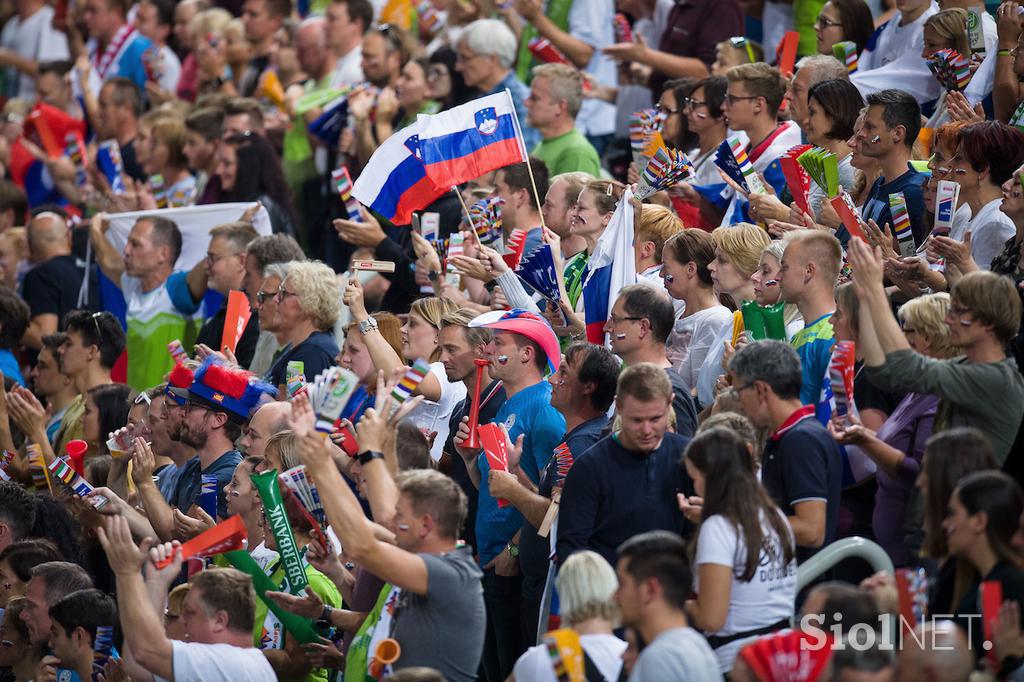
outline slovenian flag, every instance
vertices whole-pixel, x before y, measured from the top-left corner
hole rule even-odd
[[[841,465],[841,485],[844,489],[860,483],[875,475],[877,468],[875,463],[860,447],[852,445],[840,445]],[[826,428],[836,408],[836,400],[832,387],[829,373],[827,368],[818,401],[815,406],[815,417]],[[848,408],[857,415],[856,404],[851,400]]]
[[[426,207],[450,189],[451,185],[439,186],[428,177],[421,156],[419,138],[420,128],[417,122],[395,133],[381,144],[371,157],[354,184],[352,194],[356,199],[396,225],[410,224],[412,212]]]
[[[601,345],[605,344],[604,328],[618,292],[625,286],[637,283],[634,250],[634,208],[631,202],[632,192],[627,187],[606,229],[597,242],[595,250],[588,263],[582,290],[585,310],[585,320],[587,337],[590,342]]]
[[[435,115],[418,115],[419,145],[427,175],[439,187],[450,187],[479,177],[489,172],[509,165],[527,161],[527,152],[510,93],[507,90],[480,98]]]

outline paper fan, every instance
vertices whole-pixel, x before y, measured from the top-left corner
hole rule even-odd
[[[359,202],[352,195],[353,184],[347,167],[342,166],[332,171],[331,177],[336,191],[344,205],[349,219],[355,221],[361,220],[361,216],[359,208]]]
[[[82,477],[77,473],[65,459],[57,457],[50,463],[48,468],[54,479],[59,481],[69,488],[76,495],[83,498],[93,491],[93,487]],[[109,501],[105,498],[97,496],[92,501],[92,505],[96,510],[101,508]]]
[[[551,245],[544,242],[519,262],[519,266],[515,272],[520,279],[550,301],[557,302],[560,298],[560,294]]]
[[[906,199],[902,191],[889,194],[890,211],[892,219],[892,226],[899,244],[901,255],[905,257],[913,257],[916,253],[916,249]]]
[[[525,248],[526,230],[520,229],[515,229],[510,236],[506,245],[507,251],[502,256],[509,268],[515,270],[523,256],[523,252]]]
[[[853,411],[854,387],[855,344],[851,341],[838,341],[833,350],[828,372],[831,387],[836,407],[835,414],[840,417],[845,417]]]
[[[828,632],[812,633],[805,633],[796,630],[763,637],[741,649],[739,655],[750,668],[760,682],[816,682],[832,657],[832,637]]]
[[[655,152],[648,162],[641,175],[635,196],[638,200],[642,200],[655,193],[683,181],[689,180],[695,175],[694,166],[682,151],[662,147]]]
[[[502,223],[501,208],[503,201],[498,197],[486,197],[475,202],[467,209],[472,229],[474,229],[481,243],[490,244],[500,239],[502,232]]]
[[[103,668],[106,664],[111,654],[114,644],[114,627],[111,625],[101,625],[96,627],[96,634],[94,638],[94,652],[93,656],[94,665]]]
[[[348,106],[347,95],[336,99],[325,106],[321,115],[308,125],[308,132],[320,140],[330,149],[337,148],[341,133],[348,120]]]
[[[334,428],[334,424],[341,414],[359,383],[354,373],[341,367],[332,366],[317,375],[312,382],[304,386],[316,416],[316,430],[323,433],[331,433]]]
[[[616,13],[613,19],[613,26],[615,37],[615,42],[620,43],[627,43],[634,42],[634,38],[632,28],[628,20],[624,14],[620,13]]]
[[[811,213],[808,198],[810,187],[810,176],[806,171],[797,161],[798,157],[814,146],[811,145],[795,145],[779,158],[779,163],[790,192],[801,211],[805,213]]]
[[[643,109],[633,113],[629,120],[629,131],[631,146],[634,152],[641,152],[646,148],[650,137],[653,133],[661,131],[665,118],[655,109]]]
[[[943,49],[933,54],[928,60],[928,67],[945,90],[949,91],[963,91],[971,80],[970,58],[953,49]]]
[[[796,159],[799,164],[825,193],[830,198],[836,197],[839,193],[838,159],[834,153],[819,147],[813,147],[802,154]]]
[[[300,503],[322,528],[326,525],[326,515],[322,505],[319,493],[315,485],[308,477],[305,465],[299,465],[285,471],[279,475],[279,479],[287,488],[293,492]]]
[[[426,360],[421,358],[416,360],[412,367],[408,368],[405,374],[399,382],[391,391],[392,402],[391,407],[391,413],[394,414],[399,408],[412,394],[430,371],[430,363]]]
[[[846,65],[849,74],[851,74],[857,71],[859,57],[856,44],[852,41],[842,41],[833,44],[833,52],[836,58],[841,62]]]
[[[729,144],[729,140],[725,140],[719,146],[715,156],[714,163],[720,169],[732,180],[746,191],[750,190],[742,171],[735,157]]]

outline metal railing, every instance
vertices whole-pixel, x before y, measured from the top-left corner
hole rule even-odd
[[[891,574],[895,571],[892,561],[883,549],[876,543],[860,537],[849,537],[831,543],[801,565],[797,572],[797,593],[801,591],[809,584],[842,561],[851,558],[860,558],[869,563],[875,572],[885,571]]]

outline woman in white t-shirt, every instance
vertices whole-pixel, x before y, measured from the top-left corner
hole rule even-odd
[[[564,625],[577,633],[583,654],[604,680],[618,680],[623,662],[622,656],[627,646],[626,642],[614,636],[613,627],[618,621],[618,609],[613,598],[618,586],[615,571],[602,556],[592,551],[584,550],[573,554],[564,562],[555,580]],[[522,682],[553,682],[557,680],[546,643],[529,648],[517,661],[510,679]]]
[[[684,303],[683,315],[676,321],[666,345],[667,355],[691,391],[696,385],[699,370],[717,335],[732,319],[732,312],[720,303],[714,291],[708,265],[715,257],[713,239],[709,233],[696,229],[688,229],[675,234],[665,242],[662,254],[663,262],[661,274],[666,288],[672,298]]]
[[[741,647],[757,637],[789,626],[793,615],[796,590],[795,542],[786,518],[757,480],[753,460],[746,446],[736,433],[724,427],[714,427],[698,434],[687,447],[684,460],[687,473],[693,479],[696,495],[704,499],[694,555],[696,599],[686,602],[687,613],[693,625],[703,631],[718,658],[721,672],[729,672]]]
[[[362,286],[358,280],[351,279],[345,291],[344,302],[349,308],[376,367],[388,376],[406,364],[411,366],[421,359],[430,363],[428,371],[414,392],[426,398],[409,413],[409,418],[426,433],[435,433],[430,453],[435,462],[439,460],[449,432],[449,419],[455,406],[465,399],[467,391],[462,381],[450,382],[440,359],[439,331],[442,317],[459,310],[457,304],[450,300],[436,297],[417,299],[411,305],[406,324],[401,329],[404,358],[399,356],[379,332],[376,321],[366,312]]]

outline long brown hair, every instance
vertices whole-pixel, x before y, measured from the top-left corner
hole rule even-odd
[[[721,515],[730,521],[741,536],[746,552],[745,566],[736,578],[747,583],[755,576],[760,563],[762,552],[767,553],[773,562],[782,559],[783,565],[788,565],[795,557],[795,539],[787,522],[774,502],[757,479],[752,459],[744,442],[736,433],[726,427],[715,427],[697,434],[685,449],[684,461],[688,461],[705,476],[704,501],[701,514],[701,522],[715,515]],[[779,540],[777,545],[764,530],[765,520]]]
[[[954,428],[935,434],[928,439],[921,467],[926,483],[924,494],[924,529],[925,533],[922,554],[932,559],[941,559],[949,555],[945,533],[942,526],[952,494],[961,479],[974,472],[999,468],[988,440],[979,430],[972,428]]]

